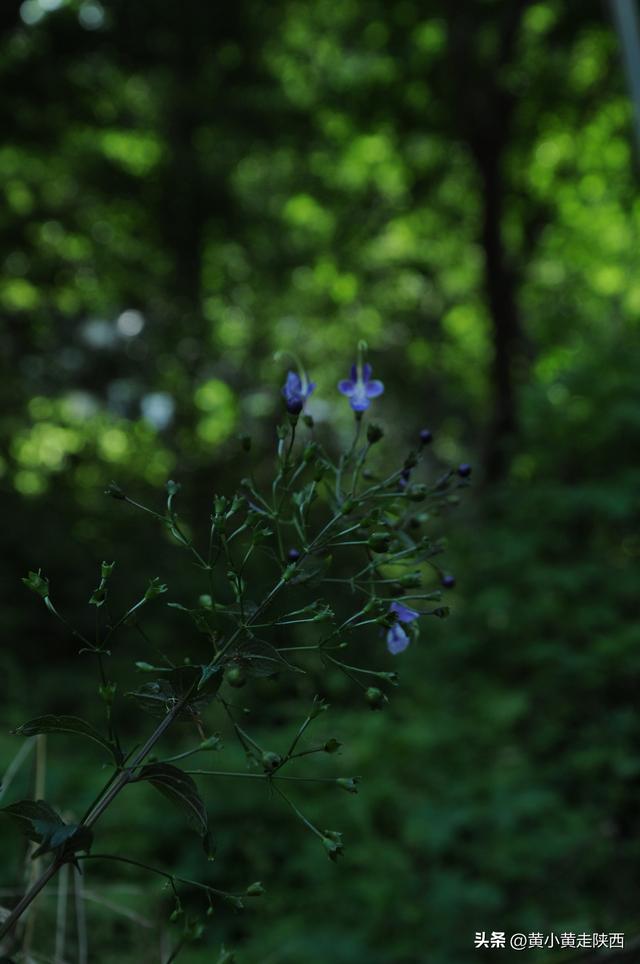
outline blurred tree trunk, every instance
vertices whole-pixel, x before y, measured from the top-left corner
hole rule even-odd
[[[475,6],[466,0],[448,11],[451,76],[458,78],[458,93],[460,130],[476,166],[480,181],[482,203],[480,237],[484,253],[484,286],[492,324],[493,358],[490,377],[492,398],[484,457],[486,479],[493,481],[503,476],[508,469],[510,443],[518,428],[516,387],[514,377],[514,362],[521,339],[521,329],[518,306],[518,272],[505,244],[503,233],[504,212],[510,189],[504,164],[510,143],[516,98],[505,82],[505,73],[513,63],[523,14],[530,0],[516,0],[504,5],[502,16],[497,20],[493,58],[482,57],[474,40]]]
[[[476,163],[481,176],[483,204],[481,238],[484,251],[485,288],[492,321],[493,337],[493,356],[491,372],[492,407],[485,452],[485,473],[489,481],[502,477],[508,468],[508,445],[518,427],[516,391],[514,381],[514,360],[521,337],[521,330],[517,299],[517,282],[515,272],[510,264],[502,233],[505,192],[506,188],[502,170],[504,145],[490,142],[485,149],[475,151]]]

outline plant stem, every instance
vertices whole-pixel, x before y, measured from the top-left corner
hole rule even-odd
[[[102,795],[81,821],[80,826],[92,827],[102,814],[131,779],[133,770],[140,765],[165,732],[176,719],[192,695],[190,690],[181,701],[174,706],[161,721],[142,747],[135,753],[127,767],[121,771],[115,779],[111,777],[106,785]],[[37,879],[13,909],[0,928],[0,939],[10,932],[23,914],[50,880],[56,875],[65,861],[55,858],[52,862]]]

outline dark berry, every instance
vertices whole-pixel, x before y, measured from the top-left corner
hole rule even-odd
[[[472,466],[466,463],[461,463],[458,468],[458,475],[462,478],[466,478],[470,476],[472,472]]]
[[[292,548],[288,550],[287,557],[290,562],[296,562],[300,557],[300,552],[297,548]]]
[[[425,445],[430,443],[433,438],[431,431],[425,428],[420,431],[419,436],[421,444]]]
[[[449,589],[454,588],[456,581],[454,575],[446,574],[441,577],[441,584],[444,588]]]

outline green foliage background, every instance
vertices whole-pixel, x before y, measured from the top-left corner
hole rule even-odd
[[[321,724],[347,744],[340,762],[365,778],[359,797],[308,794],[308,811],[346,834],[345,862],[333,866],[273,799],[244,786],[210,784],[205,793],[218,838],[220,884],[262,878],[269,894],[242,918],[221,910],[204,941],[183,953],[185,961],[209,961],[222,942],[237,948],[242,964],[417,964],[459,964],[484,959],[473,947],[474,931],[637,931],[640,634],[637,625],[640,404],[640,212],[630,118],[615,34],[601,3],[341,0],[156,4],[108,0],[4,2],[0,15],[0,192],[1,415],[3,693],[0,755],[6,766],[18,748],[9,727],[43,711],[95,715],[94,682],[73,641],[47,619],[18,581],[28,568],[44,567],[61,608],[82,623],[101,559],[117,559],[116,591],[124,606],[158,574],[178,599],[193,593],[191,568],[163,536],[102,494],[110,478],[150,502],[170,476],[183,482],[182,510],[194,527],[206,525],[211,499],[247,472],[236,434],[249,431],[259,474],[272,454],[283,370],[273,352],[297,349],[318,386],[310,408],[327,438],[346,439],[351,415],[335,388],[362,337],[387,391],[376,407],[391,458],[399,458],[424,424],[434,430],[433,464],[472,460],[476,485],[447,524],[454,615],[393,661],[375,634],[369,645],[403,680],[386,713],[364,715],[352,691],[334,682],[335,712]],[[92,961],[160,960],[156,915],[169,907],[157,883],[92,865],[87,874]],[[145,859],[198,875],[197,846],[143,788],[131,788],[103,820],[104,839]],[[48,744],[47,797],[64,811],[81,810],[101,779],[95,756],[62,740]],[[282,696],[265,682],[261,725],[275,746],[296,718],[299,693]],[[25,850],[2,825],[4,895],[20,889]],[[158,610],[149,627],[159,645],[179,650],[182,625]],[[42,899],[35,951],[51,957],[54,895]],[[31,760],[11,790],[32,793]],[[146,657],[133,637],[122,663]]]

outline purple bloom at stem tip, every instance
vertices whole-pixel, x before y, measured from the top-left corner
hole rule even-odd
[[[403,627],[402,623],[410,623],[419,617],[419,613],[396,601],[391,603],[390,612],[395,613],[397,620],[389,629],[386,636],[388,650],[391,654],[395,655],[405,650],[409,644],[410,640],[408,635]]]
[[[282,389],[282,393],[285,399],[286,408],[288,413],[294,415],[298,415],[303,410],[306,399],[311,395],[315,388],[315,383],[307,382],[306,378],[302,379],[298,373],[289,370],[285,384]]]
[[[349,399],[352,408],[356,413],[366,410],[370,404],[370,400],[379,396],[384,392],[384,386],[382,382],[371,378],[372,368],[370,364],[366,363],[361,366],[352,365],[350,379],[342,380],[338,383],[338,390]]]

